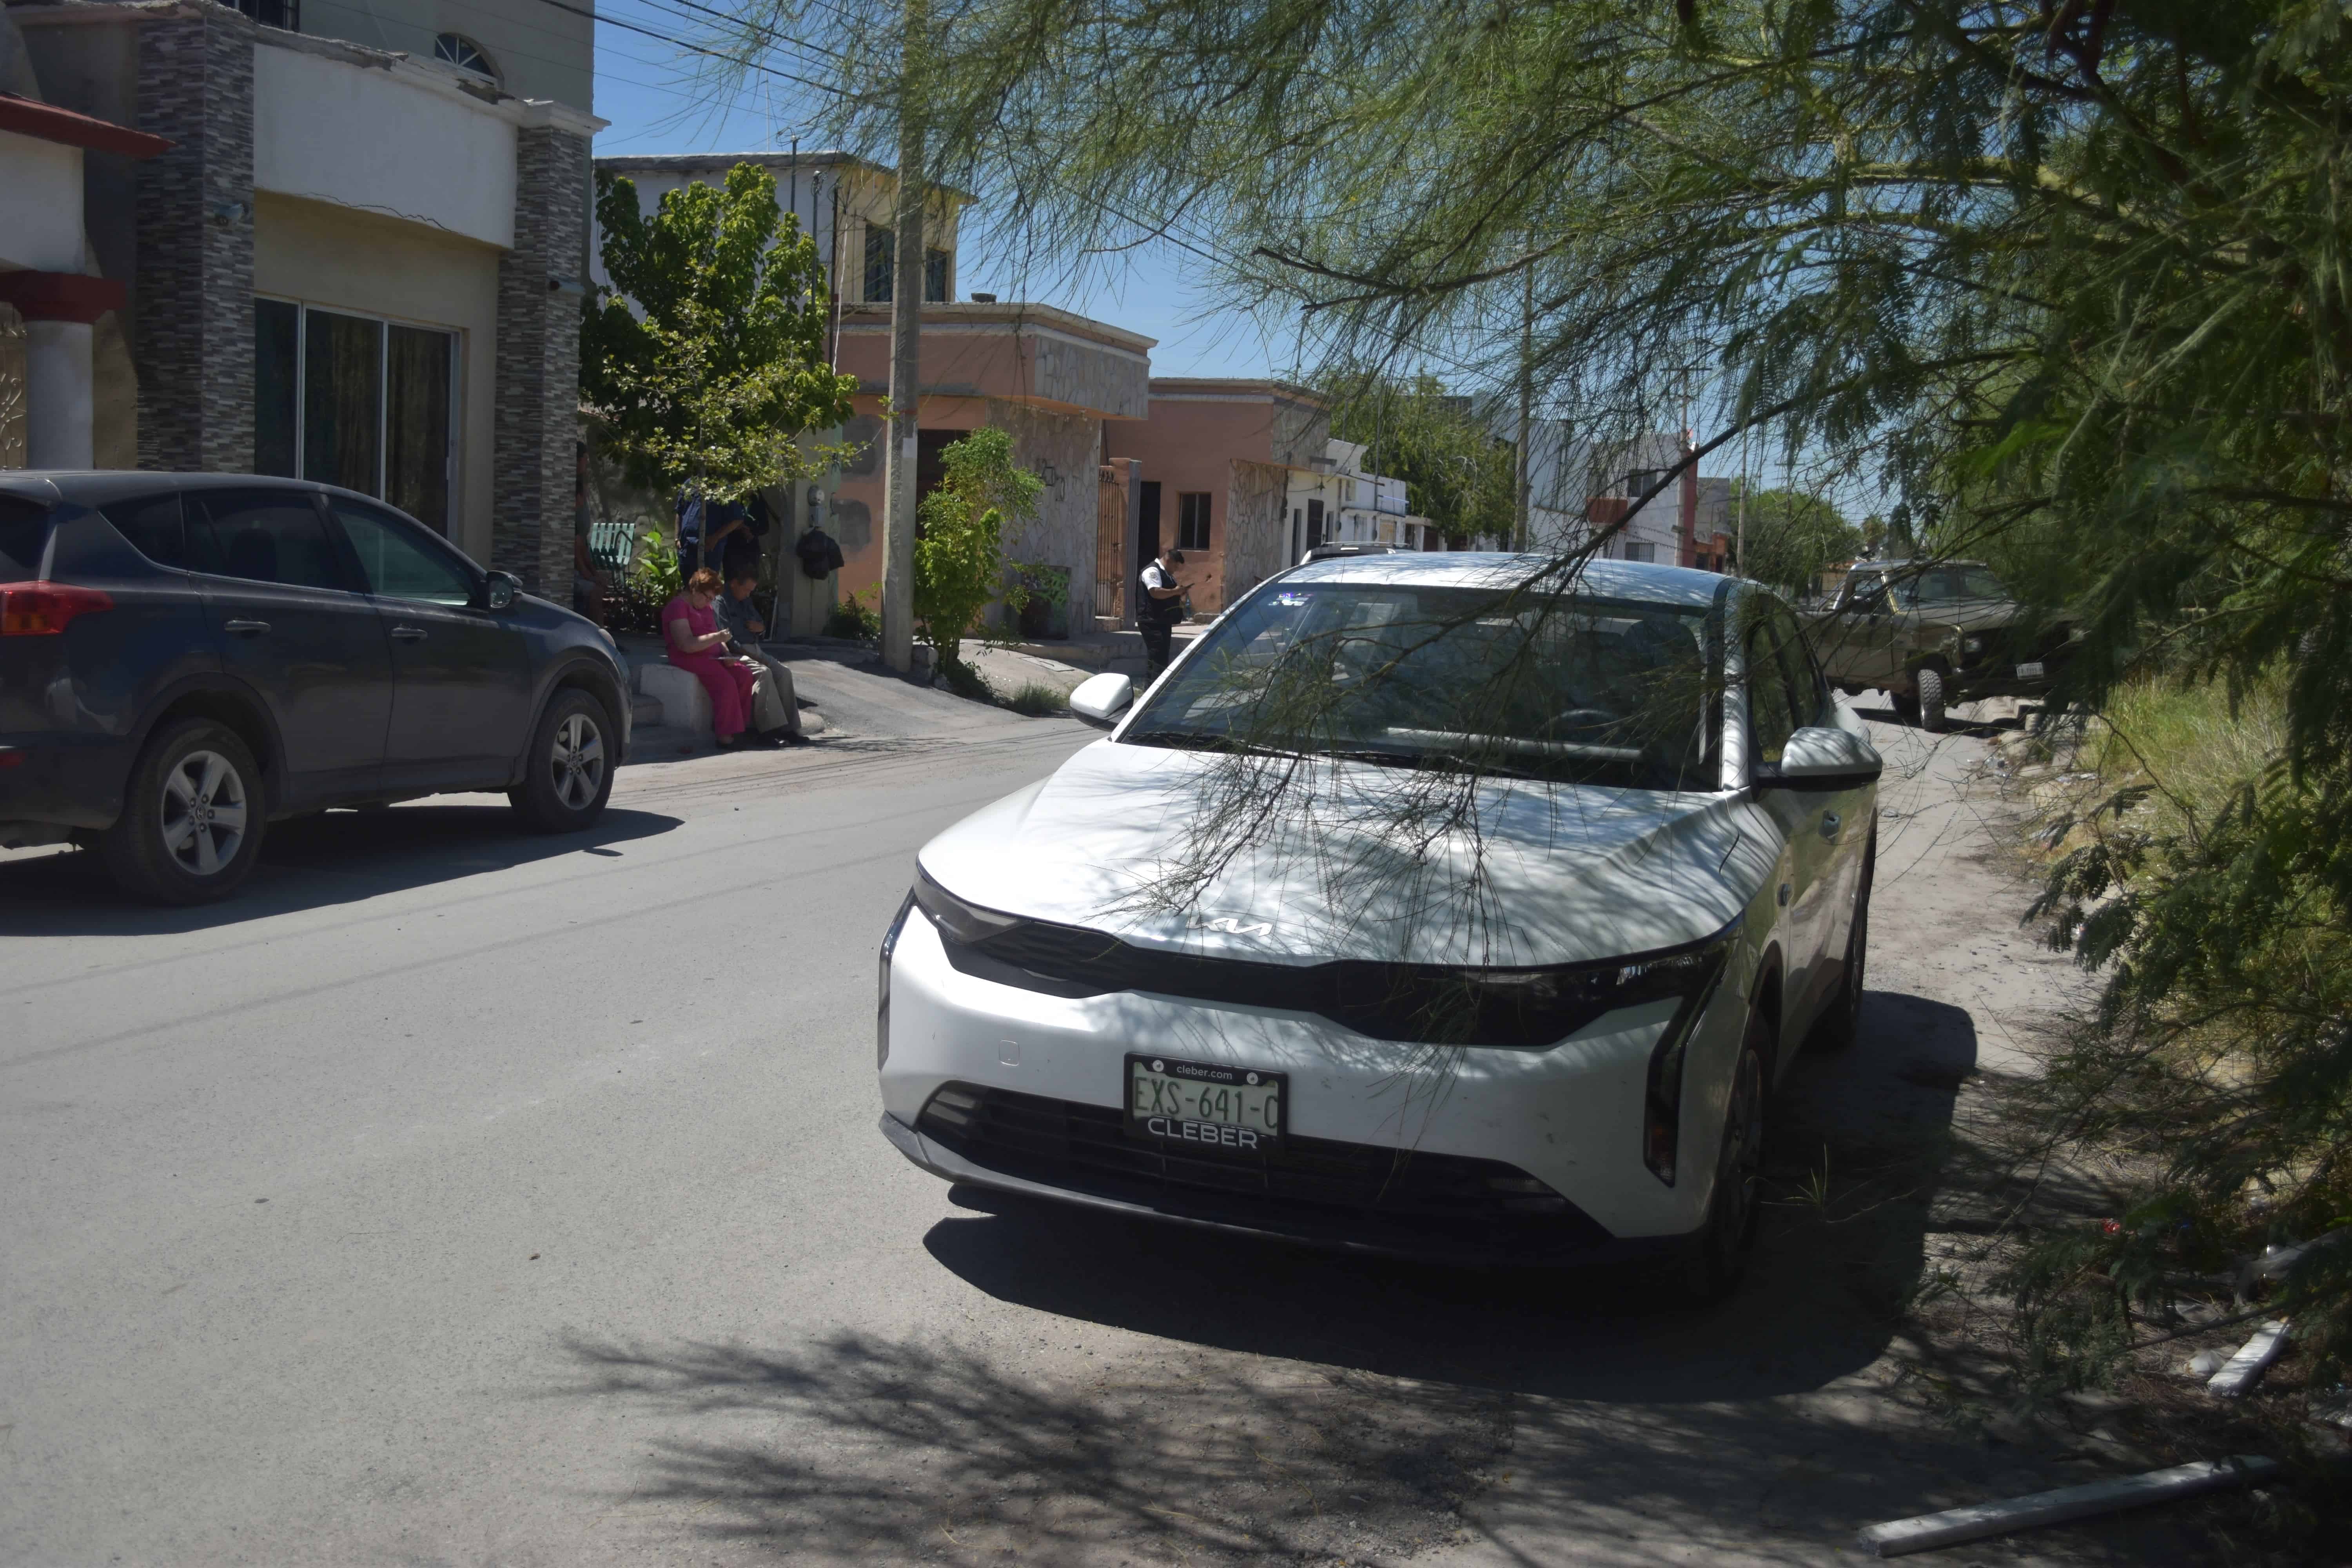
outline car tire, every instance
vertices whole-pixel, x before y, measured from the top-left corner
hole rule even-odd
[[[135,896],[178,907],[226,898],[247,880],[256,866],[267,825],[263,777],[248,746],[234,731],[211,719],[191,718],[166,724],[152,736],[131,772],[121,816],[97,841],[103,859],[118,884]]]
[[[1892,707],[1898,718],[1906,723],[1915,724],[1918,721],[1919,709],[1918,700],[1916,691],[1893,691],[1889,693]]]
[[[1874,832],[1865,854],[1853,909],[1840,987],[1815,1025],[1809,1044],[1811,1048],[1833,1052],[1850,1048],[1859,1037],[1860,1009],[1864,987],[1868,937],[1868,910],[1874,879],[1875,837]]]
[[[535,830],[554,835],[583,830],[593,825],[604,811],[611,791],[618,750],[614,725],[604,705],[584,690],[567,689],[556,692],[536,726],[526,755],[523,783],[508,795],[513,807]]]
[[[1768,1079],[1766,1065],[1772,1043],[1769,1026],[1759,1011],[1751,1015],[1727,1096],[1714,1183],[1705,1221],[1684,1258],[1675,1293],[1685,1305],[1707,1307],[1733,1294],[1745,1276],[1761,1215],[1760,1167]]]
[[[1940,733],[1946,730],[1948,719],[1946,678],[1942,671],[1932,668],[1924,668],[1916,674],[1917,721],[1921,729],[1932,733]]]

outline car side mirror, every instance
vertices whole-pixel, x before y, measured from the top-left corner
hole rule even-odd
[[[1133,682],[1127,674],[1108,672],[1088,679],[1071,692],[1068,701],[1069,710],[1080,718],[1100,725],[1109,725],[1132,704],[1134,694]]]
[[[494,613],[510,608],[521,588],[519,581],[509,573],[492,570],[486,574],[482,589],[485,607]]]
[[[1869,741],[1837,727],[1819,726],[1799,729],[1788,739],[1778,764],[1759,764],[1755,772],[1756,788],[1832,790],[1858,787],[1877,781],[1883,771],[1883,760]]]

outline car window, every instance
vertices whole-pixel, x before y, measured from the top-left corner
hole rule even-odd
[[[1746,645],[1746,673],[1748,691],[1752,762],[1777,765],[1797,724],[1790,687],[1768,623],[1759,621],[1749,628]]]
[[[1790,690],[1795,721],[1800,728],[1831,722],[1833,704],[1822,671],[1791,612],[1783,605],[1775,605],[1769,622],[1778,640],[1780,662]]]
[[[1885,607],[1885,593],[1884,580],[1874,574],[1853,577],[1849,583],[1845,608],[1849,613],[1881,613]]]
[[[45,502],[15,496],[0,495],[0,579],[30,579],[38,572],[49,529],[50,507]]]
[[[2005,601],[2011,595],[1991,570],[1980,565],[1962,564],[1929,568],[1906,587],[1906,596],[1922,605],[1949,604],[1971,601]]]
[[[347,591],[350,587],[341,560],[308,492],[258,489],[214,492],[189,496],[188,520],[192,559],[203,571],[252,581]]]
[[[1288,583],[1250,596],[1217,622],[1181,668],[1154,688],[1122,737],[1129,744],[1330,754],[1411,768],[1504,772],[1547,779],[1664,790],[1711,786],[1713,705],[1704,612],[1685,606],[1572,595],[1535,598],[1489,587],[1381,583]]]
[[[370,591],[382,596],[448,605],[471,605],[475,592],[472,578],[458,564],[416,537],[415,531],[386,512],[337,498],[328,504],[353,547]]]
[[[121,500],[100,508],[110,522],[150,562],[168,567],[184,567],[187,563],[181,497],[176,491]]]

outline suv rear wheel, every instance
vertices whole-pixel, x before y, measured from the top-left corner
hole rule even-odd
[[[585,691],[569,689],[557,692],[541,717],[527,752],[523,784],[509,795],[511,805],[538,830],[552,834],[578,831],[593,826],[605,806],[613,784],[613,766],[617,761],[614,724],[604,705]]]
[[[245,881],[256,865],[267,822],[260,769],[238,734],[212,719],[190,718],[163,726],[151,739],[131,773],[122,816],[98,841],[103,858],[118,883],[138,896],[177,906],[224,899]]]

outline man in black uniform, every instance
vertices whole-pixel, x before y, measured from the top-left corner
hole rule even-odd
[[[1139,579],[1142,593],[1138,605],[1138,622],[1147,650],[1147,681],[1156,679],[1170,663],[1172,628],[1182,617],[1185,585],[1178,580],[1173,570],[1185,563],[1181,550],[1171,547],[1142,570]]]

